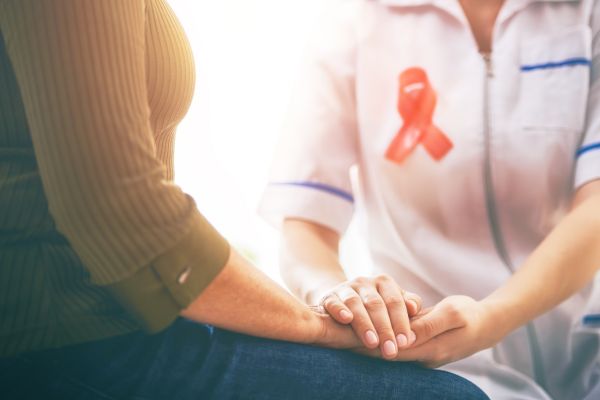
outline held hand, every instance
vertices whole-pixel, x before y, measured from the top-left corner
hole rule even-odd
[[[494,324],[494,318],[490,309],[483,303],[466,296],[451,296],[446,298],[432,308],[424,310],[412,320],[411,325],[417,336],[415,344],[409,349],[400,351],[396,360],[401,361],[417,361],[429,367],[434,368],[459,360],[496,344],[508,333],[502,327],[500,321],[496,320],[497,324]]]
[[[387,359],[393,359],[398,355],[398,350],[409,347],[415,340],[415,335],[410,327],[410,317],[417,314],[421,308],[421,298],[415,294],[404,292],[392,278],[384,275],[373,278],[359,278],[342,283],[331,290],[321,300],[320,305],[338,322],[345,325],[350,325],[364,346],[371,350],[379,348],[381,355]]]
[[[312,344],[319,346],[338,349],[356,349],[363,348],[362,342],[357,337],[351,327],[340,324],[335,320],[324,310],[322,306],[310,306],[317,318],[318,324],[317,335]]]

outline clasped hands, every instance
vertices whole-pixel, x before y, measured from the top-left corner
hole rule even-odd
[[[402,290],[392,278],[383,275],[372,278],[359,278],[345,282],[326,292],[319,305],[321,309],[339,324],[347,326],[346,331],[352,330],[356,346],[352,348],[359,353],[396,361],[414,361],[433,368],[461,359],[486,348],[493,346],[507,334],[495,321],[494,308],[482,301],[478,301],[466,296],[449,296],[432,307],[422,309],[422,301],[419,295]],[[348,332],[339,331],[337,337],[348,336]],[[324,324],[325,328],[338,331],[338,327],[327,328],[330,324]],[[324,337],[331,335],[324,331]]]

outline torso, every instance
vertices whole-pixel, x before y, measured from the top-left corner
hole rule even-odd
[[[66,239],[58,232],[48,208],[48,204],[39,174],[24,108],[20,95],[17,81],[0,33],[0,110],[0,281],[10,286],[14,282],[31,285],[25,288],[33,296],[22,304],[26,310],[18,310],[14,306],[25,294],[10,290],[0,301],[0,324],[3,328],[0,334],[0,355],[10,351],[37,350],[52,346],[71,344],[77,341],[93,340],[139,328],[137,324],[123,313],[122,309],[105,290],[91,284],[86,270]],[[156,155],[164,165],[169,179],[173,177],[172,162],[175,127],[187,111],[194,88],[194,66],[191,51],[183,30],[165,0],[145,0],[146,18],[146,73],[148,104],[155,143]],[[86,326],[102,328],[85,331],[68,327],[81,325],[82,313],[86,315]]]
[[[592,0],[552,2],[509,1],[486,11],[487,18],[478,18],[476,11],[452,1],[431,1],[390,0],[364,3],[357,25],[359,31],[356,55],[356,101],[360,149],[359,162],[361,195],[366,213],[369,244],[377,270],[391,275],[432,304],[447,295],[463,293],[480,299],[502,285],[562,218],[571,200],[575,156],[585,132],[590,80],[590,65],[578,64],[547,68],[541,66],[576,59],[592,60],[591,11],[600,4]],[[546,374],[547,390],[557,399],[583,388],[584,371],[600,367],[592,361],[582,361],[589,343],[574,339],[584,331],[579,322],[583,314],[600,312],[600,289],[574,297],[536,322],[540,352],[525,330],[518,331],[487,355],[489,365],[500,362],[535,380],[538,368]],[[399,73],[416,66],[425,69],[439,97],[433,121],[454,142],[454,149],[439,163],[420,147],[400,166],[385,159],[384,152],[404,122],[396,109]],[[488,66],[480,54],[493,51]],[[590,332],[586,340],[598,340],[600,332]],[[566,383],[567,372],[576,378]],[[498,251],[503,247],[506,258]]]

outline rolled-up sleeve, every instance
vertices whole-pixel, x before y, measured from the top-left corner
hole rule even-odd
[[[113,0],[91,1],[69,0],[0,0],[0,27],[21,93],[40,175],[50,212],[58,230],[66,237],[88,271],[92,282],[110,289],[122,303],[148,330],[155,331],[167,326],[211,281],[224,266],[229,255],[229,245],[199,213],[192,198],[166,179],[165,167],[157,158],[150,118],[145,67],[145,0]]]
[[[577,153],[577,159],[574,186],[578,188],[593,180],[600,179],[600,10],[596,9],[593,14],[592,21],[593,40],[592,45],[591,80],[586,123],[586,128],[582,144]]]

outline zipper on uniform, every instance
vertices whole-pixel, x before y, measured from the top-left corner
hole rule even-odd
[[[485,64],[484,103],[484,113],[483,117],[484,121],[484,177],[486,208],[491,233],[495,248],[499,257],[512,275],[515,270],[507,250],[502,234],[498,215],[495,195],[492,176],[491,155],[491,117],[490,106],[491,92],[490,94],[491,81],[494,77],[494,73],[493,62],[491,53],[482,53],[483,60]],[[541,349],[533,322],[531,322],[526,325],[527,334],[529,339],[535,379],[542,387],[546,388],[545,374],[543,370],[543,362]]]
[[[494,74],[492,58],[490,53],[481,53],[485,64],[484,103],[484,171],[484,176],[485,194],[487,215],[492,237],[496,251],[500,258],[512,273],[514,269],[503,239],[500,227],[493,184],[491,162],[491,127],[490,104],[490,87]]]

